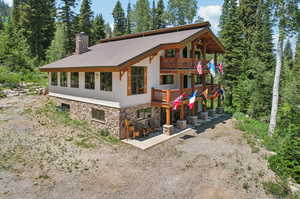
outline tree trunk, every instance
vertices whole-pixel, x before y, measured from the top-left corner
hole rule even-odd
[[[277,115],[278,110],[279,94],[280,80],[282,64],[283,48],[284,35],[282,30],[281,29],[280,33],[277,46],[276,64],[274,82],[273,89],[272,106],[270,119],[269,128],[269,135],[273,135],[274,132],[276,127]]]

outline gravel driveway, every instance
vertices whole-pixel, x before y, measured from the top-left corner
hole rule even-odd
[[[210,124],[175,138],[145,151],[140,150],[122,143],[112,144],[99,141],[89,149],[73,143],[82,136],[83,132],[78,129],[52,121],[48,118],[34,114],[33,109],[43,105],[47,101],[47,97],[42,96],[25,96],[0,99],[0,198],[45,199],[97,199],[115,198],[142,199],[158,199],[162,198],[173,199],[196,199],[219,198],[230,199],[257,198],[261,199],[272,197],[265,194],[261,183],[274,178],[274,174],[268,169],[266,160],[267,152],[262,149],[257,153],[253,153],[243,137],[243,132],[235,129],[233,119],[225,117],[214,124]]]

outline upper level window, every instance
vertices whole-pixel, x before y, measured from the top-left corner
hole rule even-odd
[[[175,49],[168,49],[166,50],[165,51],[165,57],[175,57]]]
[[[100,75],[100,90],[105,91],[112,91],[112,72],[101,72]]]
[[[95,73],[93,72],[86,72],[85,75],[85,88],[88,89],[95,89]]]
[[[147,84],[146,86],[147,78],[147,72],[146,74],[147,68],[145,67],[131,67],[131,94],[133,95],[138,94],[142,94],[146,93],[146,92]]]
[[[188,58],[188,50],[186,46],[183,50],[183,56],[184,58]]]
[[[79,72],[71,72],[71,87],[74,88],[79,88]]]
[[[193,76],[195,77],[195,84],[201,84],[201,76],[197,74],[198,75]]]
[[[163,85],[170,84],[174,84],[174,75],[161,75],[160,78],[160,84]]]
[[[67,72],[61,72],[60,75],[60,83],[61,87],[67,87]]]
[[[57,72],[51,72],[51,85],[53,86],[57,86],[58,85],[58,81]]]

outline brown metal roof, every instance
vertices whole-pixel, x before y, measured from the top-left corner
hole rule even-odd
[[[41,68],[42,71],[47,71],[47,69],[53,69],[51,70],[66,68],[76,68],[109,67],[119,67],[144,54],[148,53],[152,50],[156,49],[161,46],[165,44],[177,44],[184,41],[189,38],[205,30],[209,30],[211,32],[208,27],[203,27],[198,28],[192,27],[192,29],[188,29],[178,30],[174,32],[173,28],[171,32],[162,33],[158,34],[150,34],[142,36],[142,35],[124,39],[124,37],[120,39],[111,40],[107,40],[103,43],[98,44],[89,48],[90,50],[85,53],[77,55],[73,55],[62,59],[42,67]]]

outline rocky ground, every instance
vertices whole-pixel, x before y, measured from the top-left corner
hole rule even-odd
[[[153,199],[164,198],[180,199],[187,198],[209,198],[240,199],[247,198],[252,199],[272,198],[264,192],[262,182],[272,180],[275,175],[267,168],[266,153],[262,148],[255,154],[247,144],[242,132],[234,128],[234,120],[226,118],[215,123],[192,131],[145,151],[140,150],[120,142],[112,142],[94,138],[91,133],[90,138],[92,143],[87,144],[81,143],[89,132],[48,118],[36,111],[48,101],[46,96],[20,96],[0,99],[0,198],[20,198],[29,199],[68,198],[77,199],[86,198],[90,199],[107,198]]]

